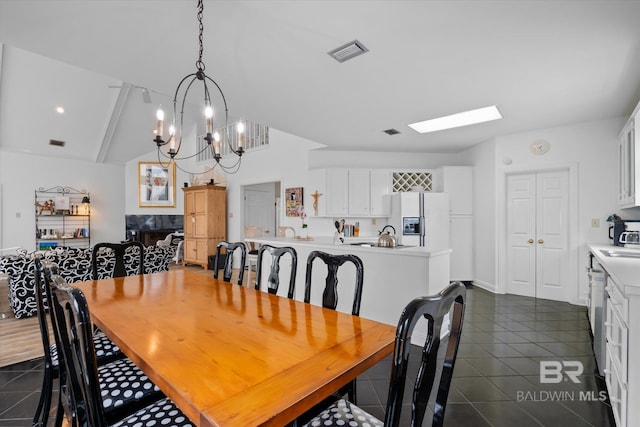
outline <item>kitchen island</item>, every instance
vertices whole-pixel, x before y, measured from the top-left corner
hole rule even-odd
[[[449,285],[451,248],[434,249],[422,247],[406,247],[386,248],[362,246],[366,239],[348,240],[343,244],[333,244],[333,236],[315,237],[313,241],[288,238],[250,238],[245,240],[261,244],[266,244],[277,247],[290,246],[296,250],[298,258],[296,281],[295,299],[304,300],[306,262],[310,252],[317,250],[332,254],[353,254],[361,258],[364,268],[363,286],[360,316],[396,326],[401,313],[409,301],[416,297],[436,294]],[[355,269],[351,263],[346,263],[340,268],[338,276],[339,282],[338,287],[339,297],[337,310],[350,313],[353,301],[355,278]],[[311,303],[321,305],[327,269],[321,261],[315,260],[313,267]],[[288,277],[290,266],[286,255],[281,262],[281,277]],[[270,259],[265,259],[263,267],[263,282],[268,275]],[[377,237],[371,237],[370,241],[374,243]],[[281,287],[288,285],[281,280]]]

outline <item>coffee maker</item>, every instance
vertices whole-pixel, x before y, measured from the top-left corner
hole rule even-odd
[[[627,231],[640,230],[640,220],[623,220],[613,220],[613,226],[609,226],[609,239],[611,239],[613,245],[618,246],[624,246],[624,244],[620,242],[620,236],[623,232]]]

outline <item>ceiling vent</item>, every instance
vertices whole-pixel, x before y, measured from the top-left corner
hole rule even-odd
[[[384,130],[383,132],[389,135],[396,135],[400,133],[398,130],[392,128],[390,129]]]
[[[49,145],[61,147],[64,147],[66,143],[65,141],[57,140],[50,139],[49,141]]]
[[[369,51],[362,43],[357,40],[352,41],[331,51],[327,53],[341,63],[360,55],[365,53]]]

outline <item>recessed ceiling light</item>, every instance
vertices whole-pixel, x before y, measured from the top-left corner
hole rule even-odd
[[[60,114],[64,114],[65,111],[64,108],[59,106],[60,107],[56,107],[56,112]]]
[[[503,118],[501,114],[495,105],[492,106],[476,109],[428,120],[407,125],[419,133],[425,133],[465,126],[495,120]]]

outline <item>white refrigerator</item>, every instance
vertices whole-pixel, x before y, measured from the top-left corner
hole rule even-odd
[[[448,193],[398,192],[392,195],[392,208],[390,223],[396,230],[396,237],[399,244],[406,246],[424,246],[434,250],[446,249],[450,248],[449,197]]]

